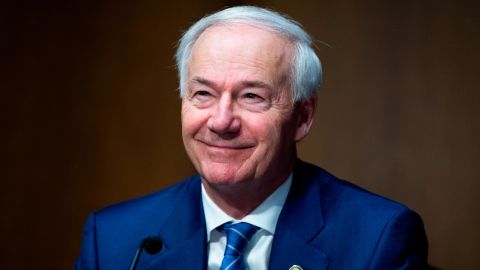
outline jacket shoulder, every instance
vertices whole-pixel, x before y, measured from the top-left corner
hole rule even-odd
[[[200,186],[200,181],[197,176],[193,176],[171,186],[156,192],[115,204],[106,207],[94,213],[96,217],[97,224],[99,223],[112,221],[118,224],[119,221],[128,222],[136,222],[140,223],[144,222],[148,219],[153,217],[157,220],[156,224],[158,227],[158,221],[167,219],[169,214],[180,200],[197,190]]]
[[[127,268],[131,261],[133,255],[141,240],[148,236],[157,235],[162,227],[172,215],[178,214],[176,209],[180,203],[191,195],[200,193],[200,182],[199,178],[195,176],[187,179],[163,190],[127,201],[115,204],[95,212],[90,215],[84,227],[81,252],[74,269],[118,269]]]
[[[298,173],[304,185],[308,186],[308,188],[319,195],[327,215],[328,215],[328,209],[337,209],[339,207],[347,209],[351,212],[357,213],[363,215],[368,215],[368,213],[375,215],[381,214],[386,215],[392,215],[399,211],[406,211],[411,210],[403,204],[367,190],[348,181],[340,179],[323,169],[315,165],[304,162],[300,162],[297,168]]]
[[[409,265],[414,267],[409,269],[421,269],[426,262],[428,246],[423,224],[419,215],[405,205],[366,190],[347,181],[339,179],[326,171],[312,164],[301,162],[298,166],[299,181],[307,197],[315,198],[320,201],[321,208],[317,209],[317,214],[322,216],[325,224],[323,230],[312,243],[331,256],[331,266],[335,269],[396,269],[403,265]],[[349,258],[343,260],[338,258]]]

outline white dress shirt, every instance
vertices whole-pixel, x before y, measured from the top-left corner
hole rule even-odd
[[[246,269],[267,270],[272,243],[278,218],[285,202],[291,185],[292,175],[290,175],[286,181],[280,186],[263,202],[260,205],[241,220],[236,220],[228,215],[213,202],[206,192],[202,183],[202,200],[205,216],[208,247],[208,270],[219,270],[222,261],[226,244],[226,234],[219,231],[216,228],[227,222],[247,222],[260,228],[252,237],[244,252],[244,257],[246,261]]]

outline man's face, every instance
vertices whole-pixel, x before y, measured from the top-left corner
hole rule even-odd
[[[301,109],[292,102],[291,85],[289,79],[292,55],[292,44],[285,38],[259,28],[243,25],[234,26],[217,26],[207,29],[196,42],[193,48],[188,68],[188,75],[185,92],[182,102],[182,136],[187,153],[204,181],[210,185],[229,185],[257,181],[258,188],[267,188],[276,181],[283,181],[291,170],[295,156],[295,142],[305,136],[310,126],[306,129],[300,113]]]

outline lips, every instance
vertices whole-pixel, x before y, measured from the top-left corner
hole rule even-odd
[[[240,150],[250,148],[254,146],[254,144],[252,143],[247,142],[229,141],[218,141],[212,142],[202,139],[197,139],[199,142],[209,147],[214,148],[230,150]]]
[[[226,139],[221,137],[214,134],[205,134],[207,135],[196,134],[193,139],[198,142],[208,147],[208,148],[222,150],[222,149],[229,150],[241,150],[251,148],[256,146],[256,142],[254,140],[241,138],[237,136],[231,139]]]

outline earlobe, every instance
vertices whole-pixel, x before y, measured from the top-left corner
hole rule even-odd
[[[312,126],[317,102],[317,96],[313,94],[308,100],[299,102],[297,104],[297,108],[299,116],[298,121],[295,137],[295,141],[298,142],[307,136]]]

